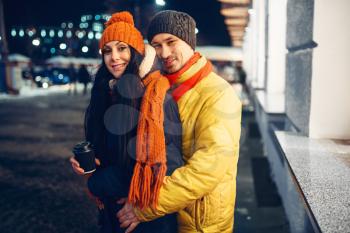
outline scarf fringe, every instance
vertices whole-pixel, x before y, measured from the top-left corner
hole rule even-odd
[[[128,199],[131,204],[136,205],[142,209],[148,206],[156,207],[158,203],[159,192],[163,182],[163,179],[166,174],[167,167],[166,164],[159,164],[161,165],[156,164],[152,166],[148,164],[142,164],[138,161],[134,169],[134,174],[131,183],[132,188],[129,193]]]

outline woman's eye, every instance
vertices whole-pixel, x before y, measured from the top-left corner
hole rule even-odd
[[[119,51],[123,51],[128,48],[126,46],[122,46],[118,48]]]
[[[102,48],[102,53],[104,54],[108,54],[112,51],[110,49],[104,48],[103,50]]]

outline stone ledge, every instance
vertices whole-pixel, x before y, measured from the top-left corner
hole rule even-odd
[[[290,132],[280,131],[274,131],[278,141],[296,181],[300,188],[305,201],[314,217],[322,232],[327,233],[337,233],[350,232],[350,161],[350,144],[345,141],[338,141],[322,139],[313,139]]]

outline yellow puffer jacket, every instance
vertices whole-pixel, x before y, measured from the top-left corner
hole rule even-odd
[[[241,124],[241,104],[232,87],[224,80],[212,72],[179,99],[178,103],[183,129],[183,158],[186,166],[179,168],[170,176],[165,177],[164,183],[160,191],[159,202],[156,209],[151,209],[135,210],[137,217],[143,221],[149,221],[169,213],[178,212],[179,233],[203,232],[207,233],[222,232],[232,233],[236,190],[236,183],[237,165],[239,153],[239,143]],[[176,81],[179,83],[184,82],[205,65],[206,59],[202,57]]]

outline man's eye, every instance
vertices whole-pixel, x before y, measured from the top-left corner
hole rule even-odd
[[[169,45],[173,45],[175,42],[175,40],[172,40],[168,42]]]

